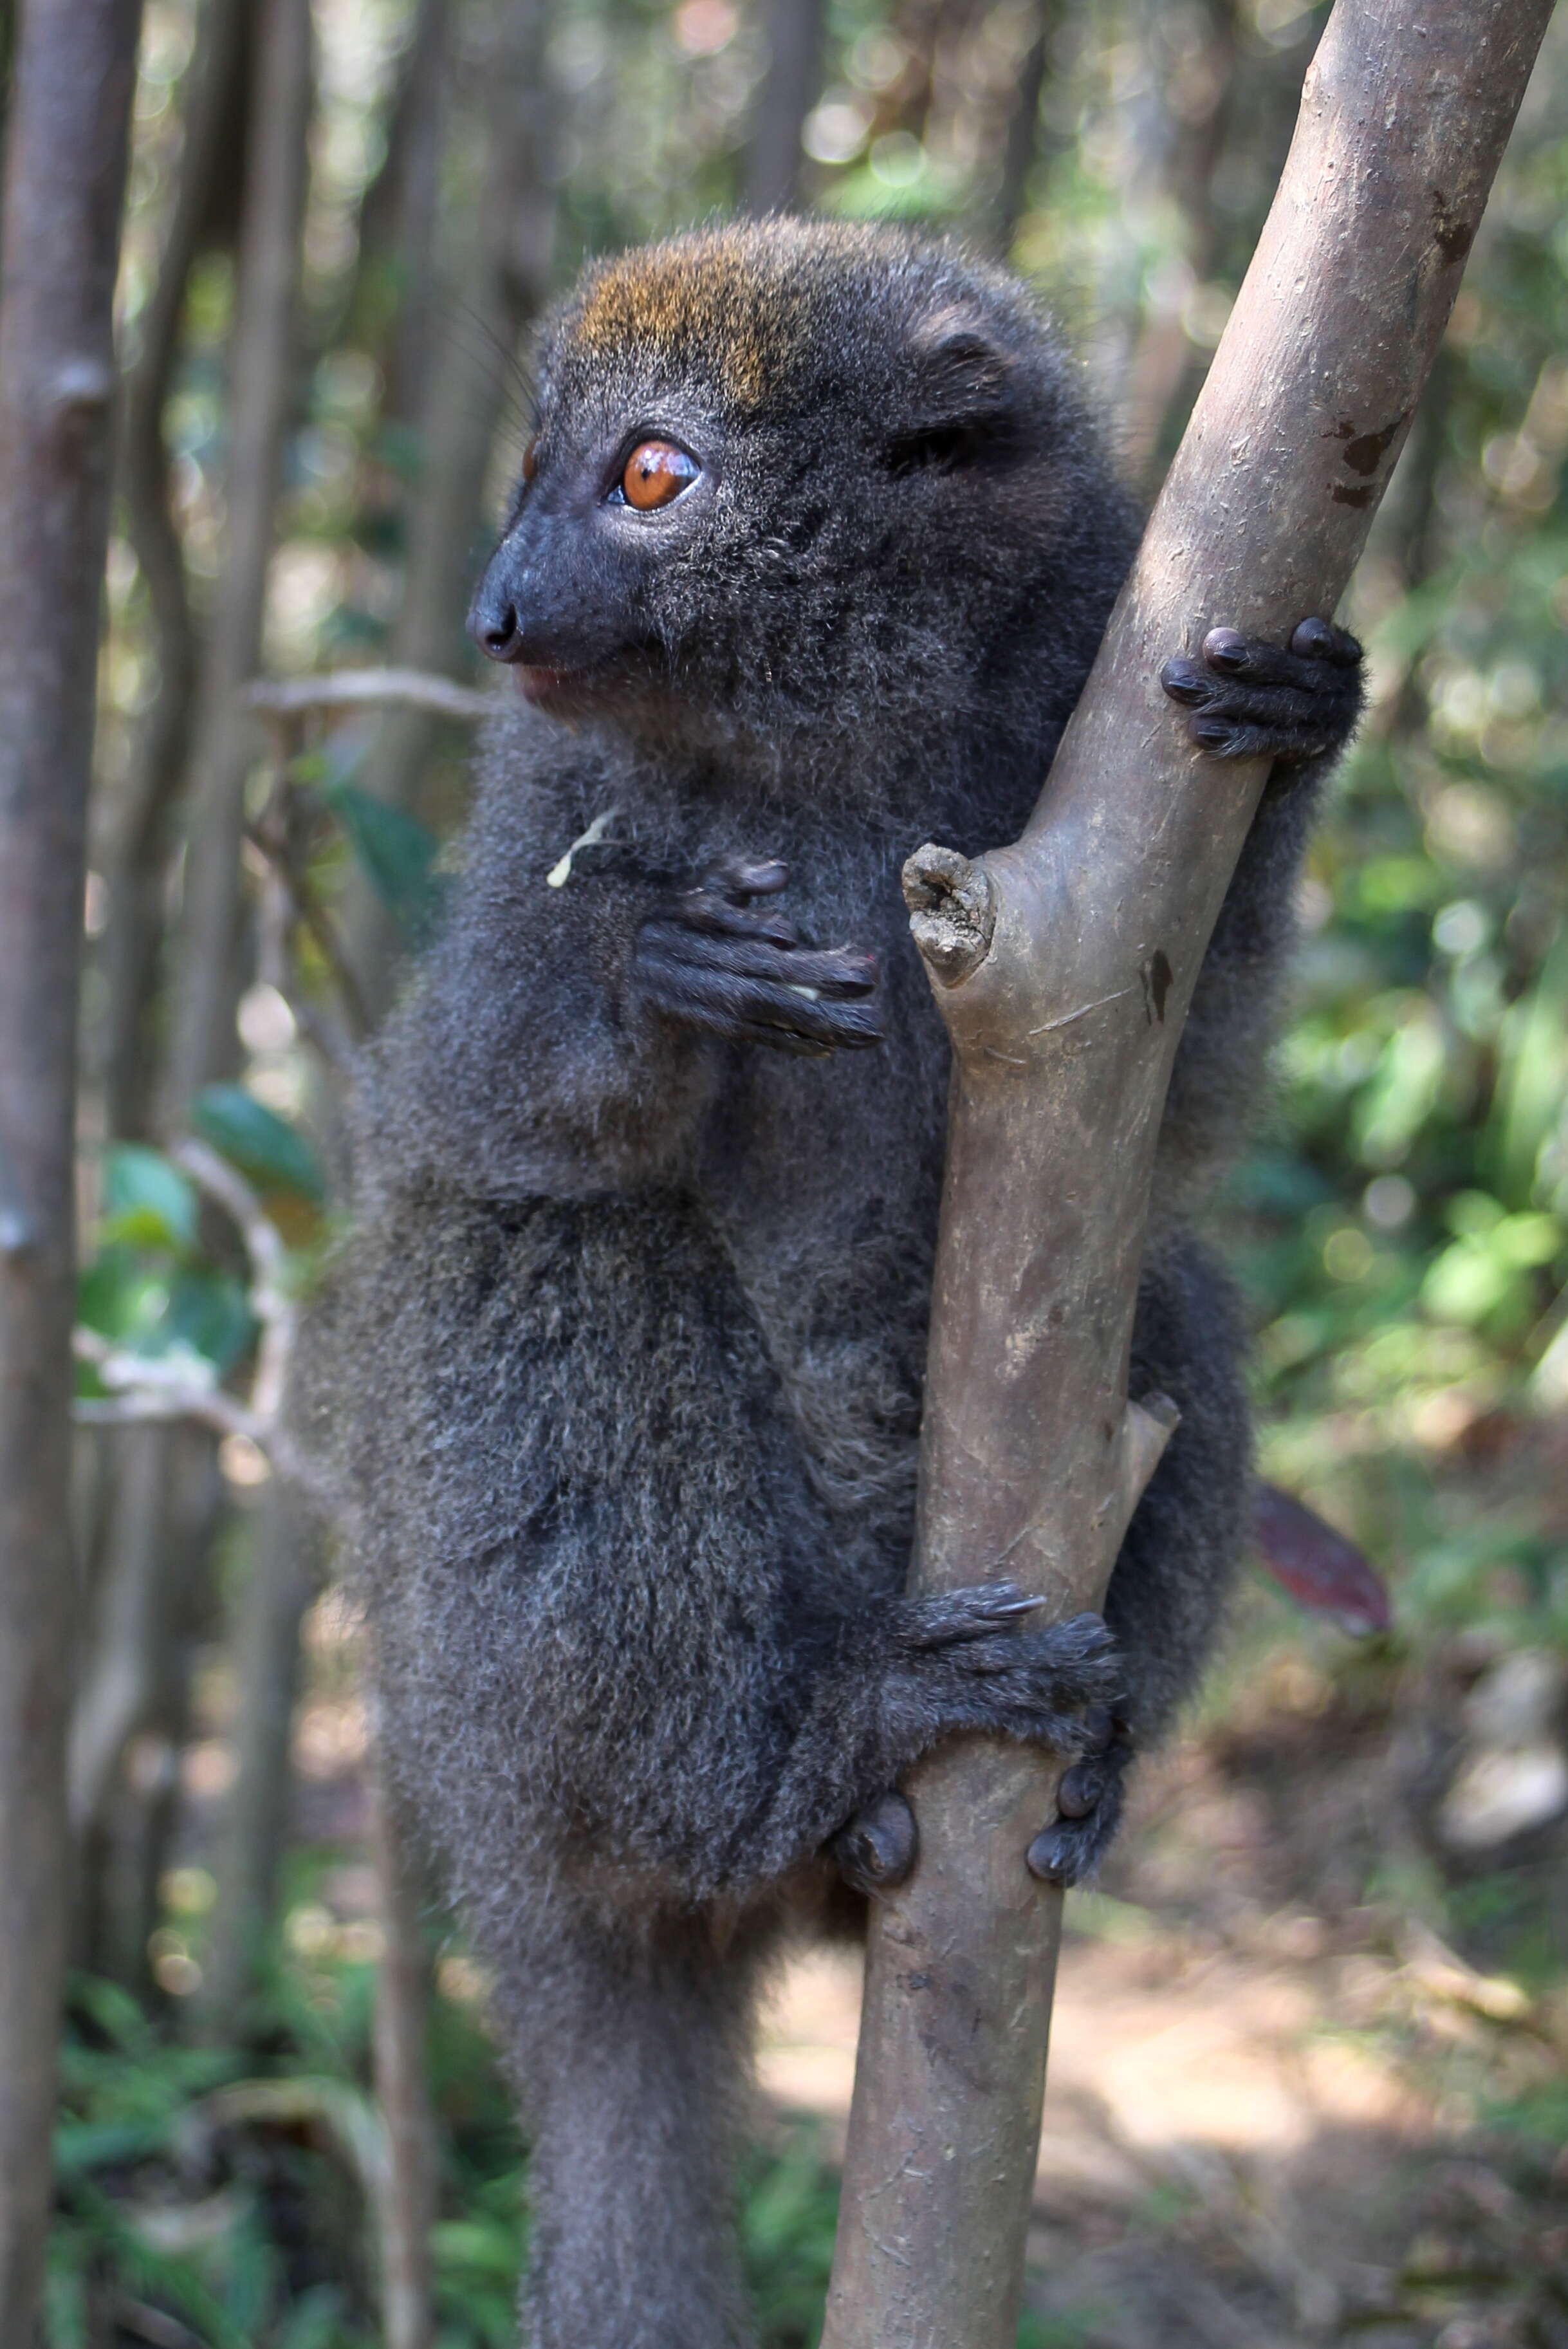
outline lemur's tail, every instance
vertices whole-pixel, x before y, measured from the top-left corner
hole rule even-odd
[[[735,2169],[748,2094],[755,1967],[701,1916],[643,1931],[604,1929],[599,1919],[577,1920],[526,1972],[501,1984],[499,2005],[531,2148],[529,2185],[531,2227],[521,2333],[530,2349],[746,2349],[753,2337],[741,2289],[735,2224]]]

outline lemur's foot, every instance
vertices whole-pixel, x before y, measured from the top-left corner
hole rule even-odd
[[[1117,1832],[1123,1806],[1126,1771],[1133,1756],[1133,1741],[1126,1721],[1104,1708],[1086,1724],[1090,1733],[1089,1750],[1064,1774],[1057,1789],[1058,1816],[1032,1841],[1026,1856],[1030,1872],[1045,1882],[1068,1889],[1093,1876]]]
[[[1224,626],[1210,629],[1197,661],[1181,655],[1168,661],[1160,680],[1170,698],[1193,712],[1185,730],[1194,744],[1213,757],[1265,758],[1297,765],[1337,756],[1350,740],[1364,700],[1361,647],[1352,636],[1325,621],[1311,617],[1295,627],[1286,650]]]
[[[1113,1700],[1123,1678],[1111,1636],[1100,1617],[1086,1612],[1061,1623],[1030,1623],[1044,1603],[1003,1582],[902,1602],[895,1617],[887,1702],[895,1738],[902,1728],[912,1739],[912,1754],[950,1732],[975,1730],[1040,1744],[1068,1754],[1084,1750],[1084,1710]]]
[[[898,1614],[885,1702],[895,1743],[907,1746],[912,1759],[944,1735],[968,1730],[1038,1744],[1069,1756],[1087,1754],[1096,1733],[1093,1725],[1119,1692],[1123,1676],[1110,1634],[1099,1617],[1087,1613],[1060,1623],[1032,1627],[1026,1620],[1042,1604],[1003,1582],[903,1603]],[[848,1882],[868,1893],[891,1889],[909,1875],[917,1850],[913,1817],[902,1795],[891,1790],[865,1806],[832,1842],[832,1854]]]
[[[876,1012],[868,1000],[877,984],[874,957],[853,947],[816,950],[773,907],[752,901],[774,897],[788,881],[786,865],[733,856],[707,873],[698,885],[672,897],[644,923],[636,939],[632,981],[645,1003],[681,1025],[723,1038],[808,1056],[872,1046],[882,1040]]]

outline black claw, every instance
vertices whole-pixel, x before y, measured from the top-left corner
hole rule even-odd
[[[1211,750],[1220,750],[1228,746],[1232,739],[1232,730],[1222,719],[1216,718],[1198,718],[1190,722],[1188,729],[1190,739],[1202,747]]]

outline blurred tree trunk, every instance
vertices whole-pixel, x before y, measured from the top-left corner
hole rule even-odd
[[[75,1298],[73,1141],[81,922],[98,634],[107,539],[113,376],[112,313],[139,10],[136,0],[30,0],[21,24],[6,144],[0,292],[0,2339],[20,2349],[31,2339],[49,2208],[56,2050],[67,1920],[68,1847],[64,1769],[74,1584],[68,1528],[70,1349]]]
[[[555,201],[540,170],[549,113],[542,63],[548,18],[542,0],[509,0],[487,75],[482,189],[469,267],[439,307],[446,315],[435,348],[422,418],[423,469],[409,514],[402,601],[388,650],[393,665],[447,675],[462,674],[469,658],[462,621],[480,562],[486,485],[497,427],[516,388],[515,355],[523,327],[542,305],[548,288],[554,240]],[[388,716],[364,776],[365,787],[397,806],[411,805],[439,733],[439,720],[407,709]],[[356,887],[350,919],[350,955],[367,1004],[381,1009],[390,988],[400,943],[386,911],[362,884]]]
[[[274,1476],[250,1528],[251,1555],[228,1649],[240,1697],[235,1740],[236,1774],[223,1824],[211,1961],[202,2003],[212,2023],[232,2029],[233,2015],[252,1985],[256,1960],[272,1920],[287,1830],[292,1786],[291,1751],[293,1720],[300,1680],[300,1630],[304,1615],[321,1588],[320,1537],[315,1522],[283,1478]]]
[[[151,703],[139,722],[129,773],[110,819],[107,868],[110,912],[101,956],[108,1008],[100,1050],[108,1128],[119,1136],[145,1133],[153,1111],[155,1040],[152,1030],[170,854],[173,805],[189,764],[200,652],[190,606],[183,547],[172,515],[164,411],[176,360],[188,283],[211,209],[215,179],[234,167],[227,142],[250,0],[204,0],[186,84],[182,152],[155,275],[139,323],[140,342],[123,387],[117,480],[128,531],[148,593],[156,679]]]
[[[374,2053],[377,2095],[387,2138],[387,2166],[379,2217],[382,2313],[387,2349],[429,2349],[434,2338],[432,2230],[438,2205],[438,2158],[435,2119],[429,2095],[426,2064],[431,1966],[422,1922],[418,1874],[381,1767],[378,1736],[373,1740],[370,1765],[371,1847],[378,1882],[383,1945],[377,1982]]]
[[[241,854],[252,723],[238,706],[239,690],[260,668],[265,602],[287,416],[294,388],[296,316],[313,84],[311,0],[269,0],[260,13],[248,130],[232,337],[223,561],[213,621],[201,658],[189,772],[182,906],[171,971],[171,1030],[163,1087],[162,1124],[178,1132],[196,1092],[233,1065],[235,1011],[244,969]],[[209,1438],[171,1427],[148,1429],[138,1474],[138,1507],[125,1511],[109,1557],[90,1668],[83,1682],[78,1716],[93,1733],[94,1779],[100,1802],[113,1795],[122,1825],[134,1811],[137,1790],[119,1785],[119,1756],[131,1735],[176,1728],[183,1713],[186,1660],[174,1635],[181,1620],[180,1586],[201,1568],[179,1526],[214,1529]],[[119,1948],[135,1948],[150,1919],[116,1920],[109,1939]],[[213,77],[211,101],[223,138],[232,75]],[[117,1651],[111,1626],[134,1622],[139,1635],[129,1655]],[[202,186],[194,184],[186,236],[201,234]],[[134,1872],[116,1867],[117,1882],[156,1878],[156,1855]],[[108,1747],[99,1733],[112,1722],[119,1743]],[[162,1804],[154,1782],[142,1790],[149,1802]]]
[[[1168,451],[1167,429],[1174,430],[1208,360],[1186,334],[1187,290],[1211,281],[1218,260],[1219,235],[1213,200],[1214,175],[1228,145],[1240,39],[1236,0],[1202,0],[1181,21],[1200,32],[1198,49],[1182,59],[1177,90],[1169,89],[1156,57],[1151,80],[1161,115],[1163,160],[1160,179],[1183,220],[1185,273],[1173,275],[1168,287],[1157,288],[1134,349],[1124,405],[1123,446],[1128,462],[1137,473],[1161,472]],[[1162,21],[1157,8],[1144,37],[1158,36]]]
[[[149,1986],[147,1943],[155,1918],[160,1854],[177,1795],[178,1762],[189,1710],[189,1658],[194,1592],[222,1512],[223,1492],[211,1439],[203,1430],[156,1424],[117,1431],[111,1468],[113,1506],[106,1537],[103,1571],[91,1611],[90,1659],[71,1718],[68,1775],[71,1820],[81,1847],[80,1912],[76,1942],[82,1963],[140,1992]]]
[[[1253,263],[1087,686],[1023,839],[975,861],[927,846],[905,868],[913,929],[953,1044],[953,1098],[923,1415],[915,1587],[950,1588],[997,1559],[1063,1616],[1099,1603],[1128,1520],[1158,1455],[1159,1433],[1127,1394],[1130,1341],[1156,1145],[1171,1064],[1205,947],[1267,775],[1264,761],[1206,765],[1162,706],[1161,663],[1214,619],[1279,640],[1302,615],[1332,611],[1357,561],[1457,294],[1461,271],[1552,7],[1543,0],[1337,0],[1304,92],[1296,139]],[[1024,1854],[1054,1805],[1056,1772],[1043,1756],[975,1739],[939,1750],[910,1775],[921,1853],[910,1879],[872,1904],[866,1993],[824,2349],[1010,2349],[1016,2339],[1062,1897],[1028,1878]]]
[[[412,34],[400,67],[384,165],[366,197],[361,221],[358,281],[379,295],[375,281],[385,272],[395,279],[395,301],[387,334],[375,338],[384,350],[383,419],[415,425],[425,411],[432,358],[440,333],[436,313],[441,171],[451,89],[451,0],[419,0]]]
[[[1026,204],[1039,143],[1039,121],[1050,42],[1059,19],[1059,0],[1036,0],[1036,28],[1020,66],[1006,120],[1001,165],[991,223],[991,246],[1000,259],[1007,259]]]
[[[230,428],[221,587],[202,667],[194,733],[181,913],[173,979],[172,1024],[164,1090],[164,1125],[178,1130],[201,1086],[232,1069],[235,1053],[234,1014],[242,979],[241,861],[244,790],[252,758],[252,723],[238,705],[239,690],[259,669],[285,433],[294,381],[299,278],[313,86],[313,36],[309,0],[269,0],[263,8],[249,129],[233,329],[230,355]]]
[[[745,209],[758,214],[794,209],[799,201],[804,125],[820,95],[824,24],[823,0],[769,0],[764,13],[769,61],[755,98],[745,172]]]

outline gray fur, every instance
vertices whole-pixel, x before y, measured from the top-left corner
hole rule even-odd
[[[378,1648],[389,1753],[403,1793],[429,1826],[498,1982],[498,2021],[535,2150],[531,2339],[539,2349],[733,2349],[748,2339],[726,2208],[758,1966],[827,1879],[821,1847],[928,1744],[966,1725],[1078,1748],[1083,1706],[1116,1695],[1140,1740],[1163,1729],[1207,1658],[1242,1540],[1251,1463],[1236,1323],[1223,1280],[1191,1227],[1255,1084],[1309,791],[1273,790],[1206,970],[1181,1056],[1137,1325],[1133,1389],[1173,1395],[1183,1421],[1129,1535],[1107,1604],[1117,1661],[1091,1619],[1047,1631],[978,1593],[918,1606],[903,1599],[944,1106],[945,1040],[906,926],[898,868],[927,836],[971,852],[1016,835],[1088,667],[1136,535],[1054,337],[1011,280],[896,233],[769,224],[700,239],[586,281],[545,337],[540,478],[498,555],[535,595],[571,523],[550,501],[573,436],[694,417],[723,453],[719,491],[629,597],[650,657],[573,730],[519,706],[491,726],[450,920],[372,1061],[360,1098],[358,1224],[311,1319],[303,1409],[334,1460]],[[879,1047],[804,1059],[693,1033],[644,999],[634,970],[640,926],[722,857],[785,859],[784,908],[808,940],[875,950]],[[889,436],[928,420],[933,400],[991,399],[1000,379],[1006,429],[971,462],[889,463]],[[616,809],[609,837],[553,889],[544,876],[595,817]],[[1114,1824],[1118,1768],[1099,1822],[1060,1861],[1078,1871]]]

